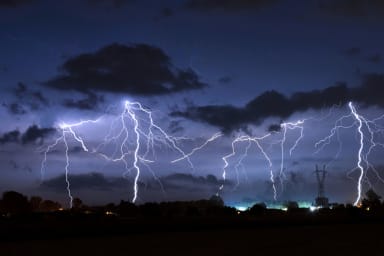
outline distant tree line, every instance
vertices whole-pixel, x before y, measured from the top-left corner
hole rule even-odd
[[[33,196],[29,198],[18,192],[12,191],[4,192],[0,201],[0,213],[13,215],[30,213],[33,212],[52,212],[61,209],[61,204],[50,200],[44,200],[38,196]]]
[[[280,215],[285,214],[282,210],[268,209],[265,203],[257,203],[242,213],[232,207],[225,206],[223,201],[220,197],[215,195],[208,199],[192,201],[182,201],[153,203],[146,203],[138,205],[122,200],[118,204],[110,203],[103,206],[88,206],[82,202],[80,198],[74,198],[72,209],[64,210],[60,203],[50,200],[45,200],[38,196],[31,196],[30,198],[20,193],[13,191],[8,191],[3,193],[0,203],[0,216],[6,217],[8,216],[44,213],[67,212],[73,214],[97,214],[108,217],[126,217],[130,218],[149,217],[195,217],[210,216],[214,217],[221,216],[234,216],[238,215],[247,216]],[[360,211],[376,213],[384,213],[384,203],[379,195],[371,189],[366,192],[359,208],[354,207],[350,205],[336,204],[332,206],[333,212],[350,211]],[[290,201],[285,203],[285,210],[289,213],[299,214],[308,212],[308,209],[299,208],[298,202]]]

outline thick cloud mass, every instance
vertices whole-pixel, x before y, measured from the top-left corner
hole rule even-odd
[[[4,134],[0,137],[0,144],[11,143],[15,143],[19,142],[20,132],[17,130],[13,130],[15,131],[11,131]]]
[[[63,106],[70,108],[82,110],[92,110],[97,109],[97,108],[99,104],[100,103],[104,102],[104,97],[102,96],[97,95],[94,93],[91,92],[86,95],[88,97],[79,100],[69,99],[64,100],[63,102]]]
[[[198,176],[194,176],[190,174],[175,173],[167,176],[161,177],[159,179],[162,184],[162,187],[167,191],[177,191],[182,193],[187,191],[212,190],[211,193],[217,191],[218,187],[224,183],[227,185],[231,185],[231,181],[226,181],[218,180],[214,175],[207,175],[206,177]],[[132,180],[125,179],[121,177],[107,177],[100,173],[92,172],[93,173],[79,174],[74,174],[70,175],[71,189],[85,189],[108,190],[120,189],[122,188],[126,189],[133,185]],[[64,175],[59,176],[45,181],[40,185],[44,188],[56,191],[64,191],[66,184]],[[139,182],[139,187],[144,187],[148,190],[158,191],[161,187],[159,187],[158,181],[150,180],[145,183]]]
[[[23,144],[34,143],[42,143],[44,140],[44,138],[52,134],[57,130],[53,128],[40,128],[36,125],[32,125],[23,133],[22,133],[18,130],[11,131],[3,134],[0,138],[0,144],[11,143],[19,143]]]
[[[201,83],[196,73],[190,69],[183,70],[174,68],[169,57],[159,48],[148,45],[142,44],[127,46],[119,44],[112,44],[101,49],[94,53],[86,54],[82,54],[66,61],[62,66],[63,74],[45,83],[46,86],[62,90],[74,90],[86,93],[94,91],[100,91],[118,93],[126,93],[138,95],[158,95],[204,88],[207,84]]]
[[[10,92],[15,96],[16,100],[12,102],[6,103],[2,103],[2,106],[6,108],[9,113],[16,115],[22,115],[26,114],[31,111],[35,111],[40,109],[49,105],[49,101],[41,92],[36,90],[32,90],[26,85],[20,82],[19,82],[15,88]]]
[[[384,96],[384,75],[380,74],[368,74],[363,76],[363,82],[360,87],[350,88],[343,83],[320,90],[316,90],[307,92],[300,92],[294,93],[290,98],[276,91],[267,91],[253,99],[242,108],[226,105],[220,106],[214,105],[197,107],[193,106],[188,107],[186,111],[173,111],[172,116],[181,116],[193,120],[204,122],[221,128],[225,132],[230,132],[244,127],[249,124],[258,124],[268,117],[273,117],[286,118],[296,112],[331,107],[338,104],[345,104],[349,101],[354,101],[358,102],[364,106],[377,106],[384,107],[384,101],[382,100]]]
[[[88,189],[107,190],[111,190],[114,188],[118,188],[127,187],[128,183],[131,183],[127,180],[122,178],[106,178],[103,174],[92,172],[94,173],[82,174],[70,175],[71,187],[73,189]],[[62,191],[66,186],[65,178],[64,174],[59,176],[45,181],[40,185],[45,188],[57,191]]]

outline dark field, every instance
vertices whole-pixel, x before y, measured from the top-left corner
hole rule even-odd
[[[377,219],[373,221],[342,221],[337,220],[327,221],[315,221],[301,218],[279,220],[275,219],[246,219],[224,218],[219,220],[211,219],[166,220],[162,219],[120,220],[110,220],[99,222],[95,220],[83,220],[54,222],[46,221],[28,222],[14,220],[12,224],[3,223],[1,230],[0,255],[8,256],[13,255],[243,255],[369,255],[384,255],[384,222]]]

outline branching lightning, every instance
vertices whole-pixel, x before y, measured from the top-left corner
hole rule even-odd
[[[280,126],[282,130],[282,138],[280,142],[281,157],[280,166],[280,171],[279,176],[281,184],[281,187],[284,188],[284,184],[283,184],[285,177],[284,171],[285,167],[284,168],[285,156],[285,147],[284,147],[286,142],[287,130],[292,130],[299,129],[300,131],[300,135],[295,141],[293,145],[289,150],[289,155],[291,156],[293,152],[296,148],[301,140],[303,139],[304,135],[304,124],[305,120],[299,120],[295,122],[290,122],[282,123]]]
[[[179,138],[173,137],[169,135],[158,125],[154,121],[151,111],[145,108],[138,102],[125,101],[123,110],[116,119],[112,121],[108,134],[105,137],[103,142],[91,150],[84,140],[79,134],[76,129],[88,124],[98,124],[103,118],[101,117],[95,120],[87,120],[71,124],[63,123],[59,124],[58,129],[61,135],[51,144],[47,146],[43,152],[44,156],[41,166],[41,174],[43,179],[45,174],[48,153],[50,152],[62,142],[64,145],[64,149],[66,162],[65,167],[65,176],[70,207],[72,208],[73,197],[70,189],[69,170],[70,165],[69,144],[68,139],[71,138],[80,145],[83,151],[98,155],[107,161],[116,162],[122,162],[125,167],[124,176],[134,170],[133,193],[132,202],[134,203],[138,198],[138,183],[141,173],[141,166],[145,166],[159,183],[162,188],[160,180],[147,164],[155,162],[155,145],[160,144],[172,149],[181,156],[171,162],[173,163],[186,160],[192,169],[194,166],[190,158],[193,154],[205,147],[209,143],[221,137],[222,133],[217,133],[197,147],[192,149],[189,153],[185,153],[183,149],[178,145]],[[116,148],[111,155],[107,154],[102,150],[110,144],[115,144]],[[152,151],[152,159],[148,159]]]
[[[87,120],[70,124],[61,122],[58,126],[61,135],[54,140],[52,144],[48,145],[43,152],[44,156],[41,166],[41,175],[43,179],[47,167],[48,153],[60,145],[64,146],[65,160],[64,168],[70,207],[72,207],[73,198],[69,176],[71,164],[70,153],[70,147],[72,143],[76,144],[85,152],[96,155],[109,162],[121,162],[124,167],[124,176],[133,173],[133,191],[132,202],[136,202],[139,197],[139,181],[143,168],[149,171],[163,189],[160,179],[151,168],[151,164],[157,162],[156,155],[157,148],[164,147],[176,153],[178,157],[171,161],[171,165],[185,160],[191,169],[195,169],[191,157],[198,151],[206,147],[214,141],[224,136],[221,132],[216,133],[195,147],[186,151],[182,146],[185,140],[192,140],[188,138],[171,136],[154,121],[153,114],[150,110],[145,108],[138,102],[125,101],[121,112],[113,117],[108,131],[102,143],[95,145],[83,137],[79,131],[83,127],[87,125],[94,126],[104,122],[107,118],[103,116],[94,120]],[[257,149],[266,161],[270,180],[272,185],[274,201],[278,196],[275,176],[273,168],[273,162],[270,150],[266,150],[265,145],[278,145],[280,154],[278,159],[280,166],[277,171],[282,190],[284,190],[285,168],[286,153],[292,156],[295,150],[300,147],[300,143],[304,138],[304,124],[313,117],[292,122],[285,122],[280,124],[280,132],[270,132],[258,137],[254,137],[247,135],[241,135],[232,140],[230,153],[221,157],[224,164],[221,169],[221,176],[223,181],[218,190],[217,195],[223,191],[229,168],[233,164],[237,182],[234,189],[239,186],[239,170],[248,154],[252,145],[256,145]],[[358,112],[351,101],[348,105],[350,113],[338,118],[327,136],[315,143],[315,154],[323,150],[335,137],[339,143],[339,147],[335,157],[336,159],[342,151],[342,143],[339,130],[356,129],[358,147],[356,167],[352,171],[359,171],[357,182],[357,195],[353,205],[360,205],[363,181],[371,184],[367,176],[367,171],[372,170],[379,180],[384,183],[384,179],[369,161],[369,156],[376,146],[384,148],[384,144],[377,142],[377,136],[384,134],[384,127],[378,123],[384,119],[384,115],[375,119],[369,120]],[[291,130],[298,130],[291,143],[288,139]],[[239,153],[238,144],[246,143],[243,153]],[[281,134],[277,141],[271,139],[274,134]],[[286,149],[288,142],[290,147]]]
[[[72,136],[81,146],[84,151],[88,152],[88,149],[80,135],[79,137],[72,128],[76,127],[81,126],[88,123],[96,123],[100,120],[96,120],[92,120],[82,121],[78,123],[72,124],[71,125],[64,123],[60,123],[59,127],[61,131],[61,136],[56,139],[54,143],[48,146],[44,152],[44,157],[41,168],[41,176],[44,180],[44,176],[47,159],[47,154],[55,147],[61,142],[64,144],[65,156],[66,161],[65,162],[65,173],[66,189],[70,200],[69,203],[71,209],[73,205],[73,198],[70,187],[69,174],[70,160],[68,150],[69,152],[69,147],[67,139],[68,134]]]
[[[231,149],[232,149],[231,153],[222,157],[224,164],[222,171],[223,184],[219,187],[219,190],[217,194],[223,190],[225,181],[226,181],[227,171],[229,164],[228,159],[236,155],[236,144],[239,143],[244,142],[248,142],[248,144],[244,153],[240,158],[240,162],[239,160],[238,164],[241,164],[241,162],[248,154],[248,150],[250,146],[251,143],[254,143],[258,148],[268,163],[270,178],[272,185],[274,195],[273,195],[275,200],[276,200],[277,194],[275,183],[274,175],[273,173],[272,162],[270,158],[262,146],[260,142],[265,139],[271,135],[271,133],[269,133],[261,137],[253,137],[245,135],[240,136],[233,140],[231,144]],[[238,180],[238,174],[237,172],[236,174],[236,175]],[[238,168],[236,168],[235,167],[236,173]],[[237,180],[237,184],[240,182]]]
[[[357,160],[356,167],[351,170],[353,171],[358,170],[359,172],[356,189],[357,191],[357,195],[353,204],[356,206],[360,205],[362,194],[362,184],[365,180],[371,187],[371,183],[367,176],[367,171],[372,170],[380,181],[384,183],[384,179],[380,175],[373,165],[369,161],[369,156],[374,148],[377,146],[383,147],[383,144],[375,141],[375,133],[383,133],[383,128],[377,122],[384,119],[384,115],[372,120],[370,120],[358,113],[352,102],[348,102],[348,106],[351,113],[343,116],[336,120],[334,127],[331,130],[330,134],[316,143],[315,146],[317,149],[315,153],[319,153],[323,148],[331,143],[331,139],[336,136],[339,143],[339,149],[336,155],[336,159],[338,157],[341,151],[342,145],[339,135],[339,129],[350,129],[355,128],[359,138],[357,139],[358,145]],[[350,123],[345,124],[348,120]],[[367,146],[369,146],[367,150]]]

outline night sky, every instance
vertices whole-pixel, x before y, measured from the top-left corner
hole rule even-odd
[[[38,195],[68,204],[65,176],[65,142],[61,139],[55,147],[49,148],[63,133],[63,126],[86,120],[99,120],[74,127],[73,132],[86,143],[88,153],[67,130],[68,155],[70,159],[69,174],[72,196],[81,198],[87,205],[132,200],[134,180],[138,171],[133,167],[136,142],[135,121],[125,117],[129,137],[125,145],[119,121],[125,102],[140,102],[144,109],[152,112],[153,120],[186,155],[219,131],[222,135],[191,155],[189,164],[187,159],[171,163],[182,156],[157,129],[153,148],[146,150],[150,122],[145,112],[136,111],[141,134],[139,154],[146,159],[139,159],[140,172],[137,203],[152,201],[187,200],[208,198],[218,192],[227,204],[237,206],[263,201],[271,204],[291,200],[312,202],[317,195],[315,166],[327,166],[326,193],[331,202],[352,203],[356,200],[361,171],[358,167],[358,156],[361,151],[363,173],[362,180],[362,193],[371,187],[384,196],[384,161],[382,155],[384,151],[384,100],[384,2],[379,0],[176,0],[153,1],[145,0],[76,0],[60,1],[38,0],[0,0],[0,84],[1,88],[0,115],[0,192],[15,190],[29,195]],[[264,138],[257,144],[247,140],[235,144],[235,153],[229,157],[224,181],[223,177],[224,157],[232,153],[231,142],[240,136],[247,138]],[[122,161],[110,161],[105,156],[116,158],[122,150],[127,153]],[[363,121],[359,132],[359,120],[352,114],[349,101]],[[294,128],[283,123],[300,124]],[[278,194],[275,202],[273,186]],[[47,148],[46,162],[42,165]],[[274,184],[269,175],[273,172]]]

